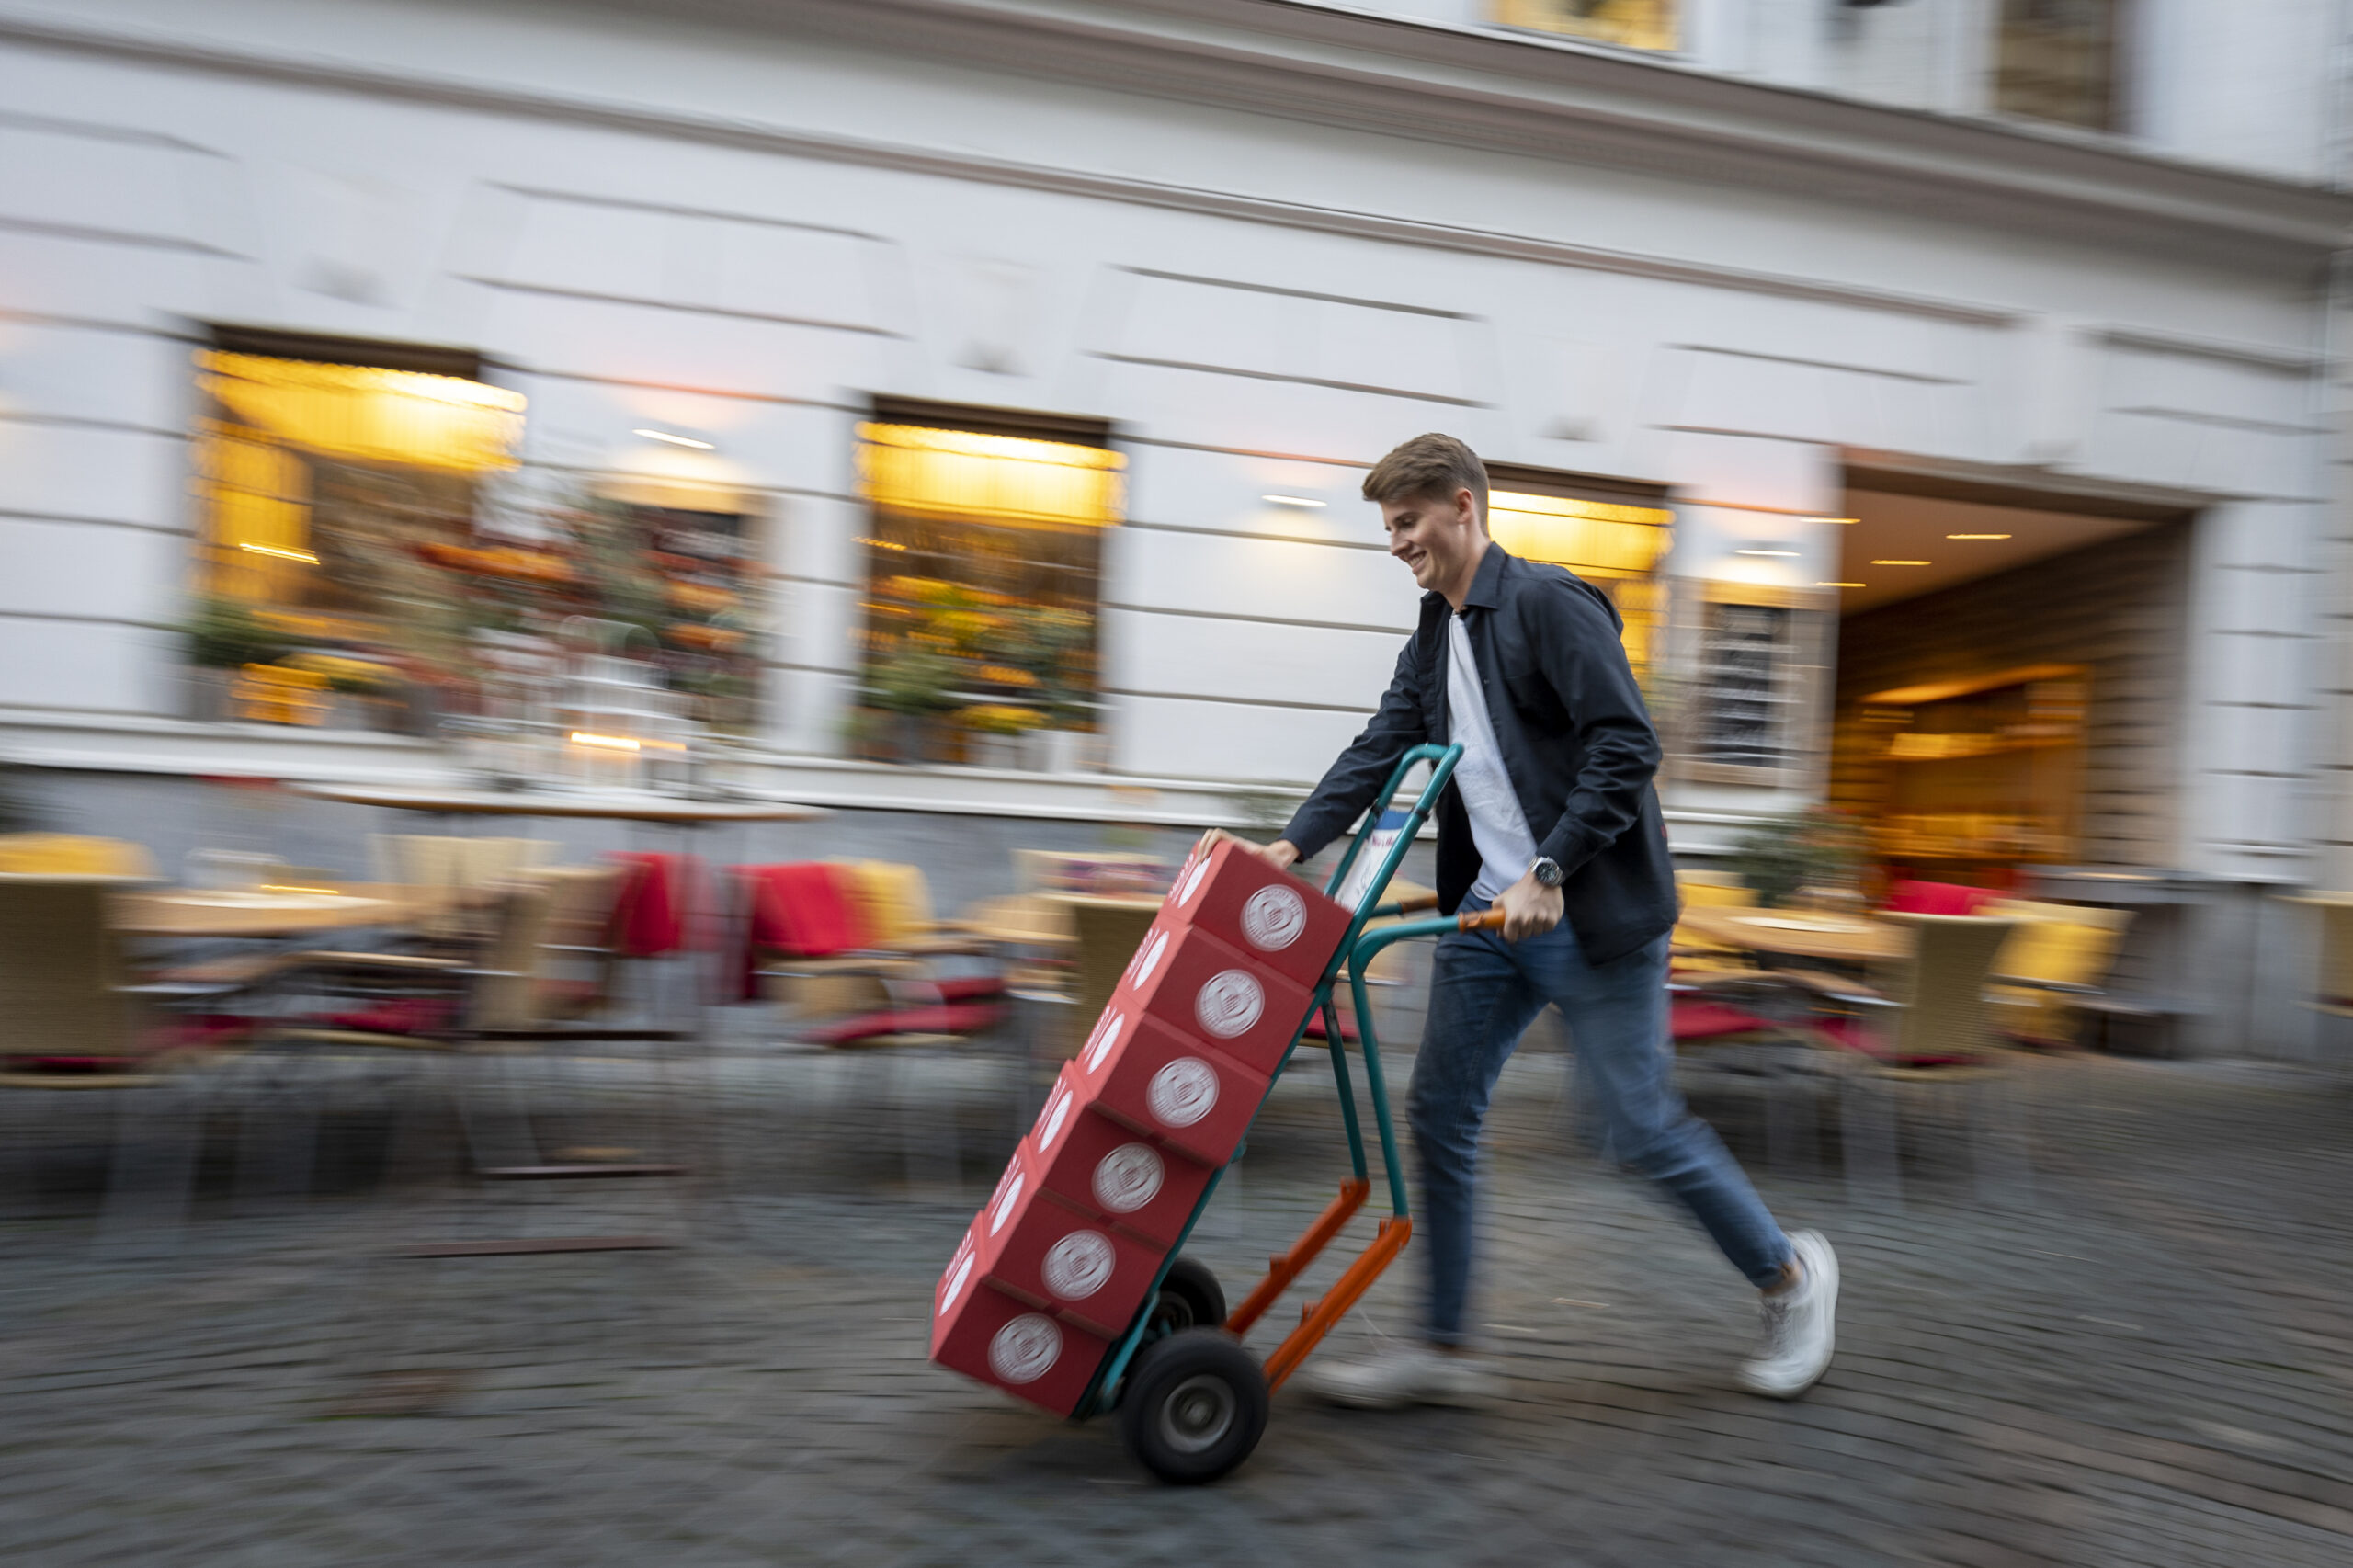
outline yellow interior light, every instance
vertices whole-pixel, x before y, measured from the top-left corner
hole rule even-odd
[[[1620,641],[1638,673],[1647,667],[1649,646],[1664,608],[1655,568],[1671,543],[1674,514],[1668,509],[1505,491],[1492,491],[1486,515],[1490,538],[1516,556],[1562,566],[1606,586],[1624,622]]]
[[[240,550],[257,554],[314,565],[318,563],[318,556],[310,551],[257,543],[248,540],[240,540],[238,546]]]
[[[1905,559],[1874,559],[1870,563],[1874,565],[1890,566],[1920,567],[1929,566],[1934,563],[1927,560]]]
[[[605,735],[584,732],[571,732],[568,738],[572,744],[597,748],[632,753],[642,750],[640,742],[631,738]]]
[[[522,394],[466,379],[361,366],[284,359],[208,350],[197,355],[200,386],[244,423],[299,448],[329,456],[472,473],[513,469],[527,401]]]
[[[861,426],[858,457],[862,494],[877,506],[921,516],[1049,525],[1113,526],[1122,519],[1124,457],[1103,448],[923,426],[870,423]]]

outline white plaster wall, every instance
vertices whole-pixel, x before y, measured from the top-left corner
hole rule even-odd
[[[1108,415],[1131,456],[1131,523],[1108,541],[1104,638],[1118,767],[1175,778],[1308,779],[1373,706],[1414,600],[1355,490],[1364,463],[1418,430],[1453,429],[1495,458],[1665,483],[1692,508],[1677,571],[1709,556],[1708,540],[1836,505],[1840,445],[1982,463],[2052,462],[2077,473],[2227,493],[2200,578],[2200,718],[2184,767],[2199,775],[2200,856],[2247,876],[2289,863],[2295,834],[2268,778],[2309,765],[2310,720],[2256,704],[2313,677],[2293,649],[2315,611],[2308,591],[2260,606],[2270,637],[2248,636],[2237,585],[2304,572],[2320,444],[2307,415],[2315,312],[2294,281],[1768,195],[1544,164],[766,38],[740,39],[570,12],[221,0],[201,8],[209,47],[477,83],[695,121],[675,137],[549,114],[519,96],[507,111],[48,51],[0,51],[0,95],[36,156],[0,175],[0,545],[13,563],[0,590],[0,702],[161,713],[174,701],[165,621],[185,540],[186,322],[228,320],[480,347],[532,401],[526,460],[548,478],[611,462],[649,422],[705,431],[770,506],[779,748],[832,751],[851,677],[859,577],[851,428],[872,391]],[[1186,210],[1168,188],[1446,225],[1445,242],[1397,243]],[[1607,268],[1483,254],[1461,230],[1610,248]],[[90,0],[73,17],[154,31],[187,26],[188,6]],[[1021,187],[962,158],[1080,172],[1095,194]],[[797,145],[718,145],[717,123],[794,133]],[[1267,506],[1268,491],[1330,500],[1321,512]]]

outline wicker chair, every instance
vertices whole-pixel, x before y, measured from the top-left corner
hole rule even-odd
[[[1817,1026],[1824,1041],[1849,1056],[1843,1112],[1845,1155],[1850,1191],[1875,1184],[1901,1206],[1900,1131],[1904,1114],[1940,1108],[1967,1123],[1980,1194],[1993,1197],[2006,1184],[2025,1198],[2030,1187],[2023,1123],[2006,1059],[1997,1046],[1986,991],[1995,960],[2018,923],[2002,917],[1889,914],[1881,916],[1915,930],[1911,959],[1874,971],[1877,987],[1822,985],[1820,995],[1846,1012]]]
[[[119,940],[108,922],[108,900],[120,876],[0,873],[0,1086],[13,1100],[34,1094],[110,1095],[117,1097],[105,1197],[105,1230],[111,1234],[154,1221],[176,1228],[185,1211],[200,1132],[205,1076],[192,1070],[211,1053],[193,1038],[163,1027],[153,1007],[160,999],[202,999],[227,988],[195,984],[153,986],[133,983]],[[12,1191],[34,1175],[33,1130],[10,1130],[0,1150],[7,1178],[0,1192]],[[52,1131],[61,1119],[46,1106],[34,1121],[38,1131]]]

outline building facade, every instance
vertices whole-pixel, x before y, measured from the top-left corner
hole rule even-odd
[[[5,0],[0,22],[0,755],[74,774],[447,778],[449,747],[350,718],[338,656],[247,659],[235,617],[213,625],[233,691],[189,663],[191,617],[254,607],[300,629],[415,617],[442,630],[406,656],[485,687],[532,617],[637,625],[739,737],[747,778],[841,807],[1192,824],[1310,781],[1374,706],[1415,603],[1356,485],[1382,450],[1426,428],[1459,433],[1495,464],[1499,532],[1609,584],[1671,746],[1665,792],[1678,856],[1705,860],[1754,823],[1831,799],[1870,818],[1885,854],[1915,874],[2064,863],[2186,872],[2202,890],[2178,958],[2204,1046],[2301,1040],[2299,957],[2279,892],[2346,885],[2344,580],[2335,363],[2345,222],[2340,6],[1987,0],[1440,0],[1356,8],[1272,0],[902,0],[558,5]],[[631,541],[602,589],[563,566],[619,529]],[[664,602],[621,605],[648,560]]]

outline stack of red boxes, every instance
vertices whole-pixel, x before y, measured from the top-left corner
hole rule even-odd
[[[1081,1051],[1065,1065],[1039,1118],[944,1272],[936,1293],[931,1358],[1063,1415],[1072,1413],[1113,1342],[1126,1329],[1214,1171],[1232,1158],[1296,1033],[1350,920],[1345,908],[1229,842],[1188,858]]]

